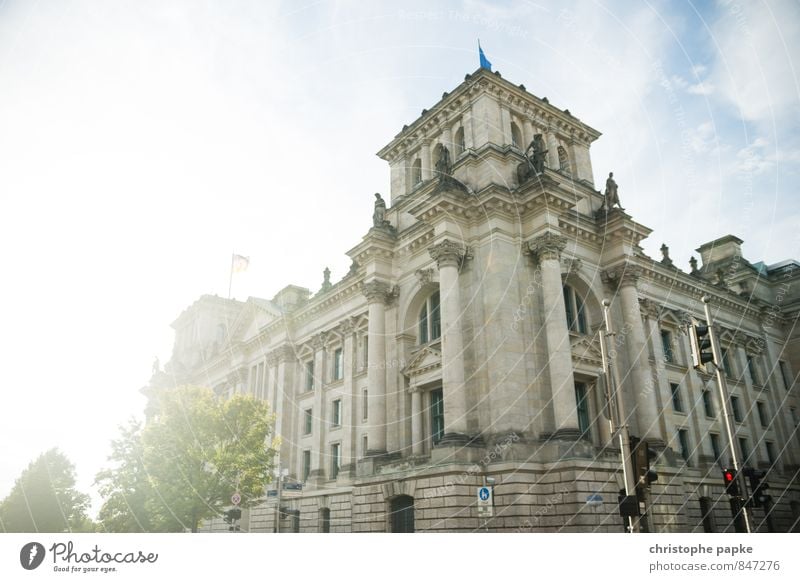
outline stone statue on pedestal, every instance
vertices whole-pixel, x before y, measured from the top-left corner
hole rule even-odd
[[[610,211],[616,204],[621,210],[625,210],[621,206],[618,194],[618,186],[613,177],[613,172],[610,172],[606,182],[604,206],[606,212]]]
[[[373,223],[374,227],[380,228],[384,227],[386,222],[385,218],[386,210],[386,204],[380,193],[375,193],[375,198],[373,218]]]

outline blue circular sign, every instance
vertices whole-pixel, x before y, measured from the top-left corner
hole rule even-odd
[[[488,488],[486,487],[482,487],[479,491],[479,498],[483,501],[484,501],[488,500],[490,496],[490,492]]]

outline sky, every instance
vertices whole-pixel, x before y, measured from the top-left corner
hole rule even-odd
[[[144,401],[138,390],[148,382],[154,358],[169,360],[173,336],[169,324],[201,294],[227,295],[232,251],[250,257],[250,269],[234,278],[233,297],[271,297],[288,283],[319,290],[326,265],[334,282],[348,272],[346,254],[370,228],[375,191],[388,195],[389,167],[374,154],[478,66],[477,38],[496,71],[604,133],[591,149],[596,185],[613,170],[625,211],[654,231],[642,246],[655,259],[663,242],[683,269],[698,245],[729,233],[744,239],[744,258],[769,264],[800,256],[800,5],[796,2],[583,1],[535,2],[356,2],[136,1],[0,1],[0,373],[4,386],[0,411],[0,500],[32,459],[56,445],[76,464],[79,488],[97,497],[93,477],[106,463],[110,441],[129,417],[141,417]]]

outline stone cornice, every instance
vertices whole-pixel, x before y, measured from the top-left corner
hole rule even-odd
[[[555,260],[560,261],[562,251],[566,248],[567,242],[567,238],[561,235],[549,231],[525,243],[524,251],[531,255],[535,262],[540,263],[545,260]]]

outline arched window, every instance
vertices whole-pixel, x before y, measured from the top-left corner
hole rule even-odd
[[[464,128],[460,126],[456,132],[454,141],[455,145],[455,156],[456,158],[462,154],[465,150],[465,143]]]
[[[319,531],[322,533],[330,533],[330,508],[320,508],[319,513]]]
[[[580,295],[570,286],[564,284],[563,291],[568,328],[572,332],[583,334],[587,334],[587,328],[584,303]]]
[[[419,343],[424,344],[437,339],[441,336],[440,299],[440,295],[438,291],[430,296],[425,302],[420,311],[419,318]]]
[[[401,495],[391,500],[390,505],[390,531],[393,533],[414,533],[414,499],[406,495]]]
[[[511,145],[521,150],[522,144],[522,139],[520,130],[516,123],[512,122],[511,125]]]
[[[560,170],[566,173],[570,173],[570,163],[568,155],[566,149],[562,146],[558,146],[557,150],[559,166]]]
[[[422,176],[421,159],[417,157],[413,162],[411,171],[412,179],[412,187],[422,182]]]

